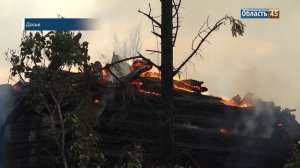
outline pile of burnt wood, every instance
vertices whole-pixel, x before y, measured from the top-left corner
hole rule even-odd
[[[221,98],[182,91],[175,89],[175,94],[173,108],[175,115],[174,120],[175,144],[177,159],[182,165],[186,162],[192,163],[194,167],[246,167],[253,168],[268,167],[277,168],[282,167],[289,155],[289,146],[299,140],[299,135],[300,127],[294,116],[289,109],[282,109],[276,106],[271,102],[265,102],[257,99],[253,99],[253,106],[245,107],[226,105],[223,103]],[[125,103],[121,104],[121,92],[117,92],[112,95],[103,94],[98,97],[102,102],[96,105],[102,110],[99,118],[100,126],[99,131],[102,138],[103,150],[107,157],[115,158],[117,160],[125,156],[128,150],[132,150],[133,146],[138,144],[142,146],[149,160],[154,162],[159,159],[159,116],[162,111],[160,105],[161,99],[159,95],[148,93],[140,93],[129,98],[125,98]],[[145,78],[141,80],[154,80],[150,78]]]
[[[230,100],[225,100],[221,98],[201,94],[208,89],[202,86],[203,82],[192,80],[174,80],[174,99],[173,104],[169,106],[174,112],[175,151],[178,157],[177,160],[183,164],[186,162],[192,163],[194,167],[216,167],[220,168],[224,167],[263,168],[268,167],[277,168],[282,167],[289,155],[289,146],[299,140],[300,136],[300,127],[294,116],[291,112],[296,110],[283,109],[272,102],[267,102],[254,98],[250,92],[242,99],[239,95]],[[145,74],[150,69],[147,64],[141,65],[131,73],[130,80],[133,90],[129,91],[130,96],[125,97],[121,90],[117,90],[108,94],[100,86],[97,93],[102,93],[94,98],[101,100],[97,105],[101,112],[99,119],[100,125],[99,132],[103,139],[102,144],[106,156],[118,159],[124,157],[129,148],[139,143],[145,149],[145,153],[149,155],[148,159],[154,161],[159,159],[159,134],[160,130],[159,123],[161,110],[160,83],[159,75],[149,75]]]
[[[221,98],[201,94],[208,89],[202,86],[203,82],[192,80],[176,80],[174,84],[174,98],[171,107],[174,113],[174,134],[176,157],[176,162],[182,165],[189,163],[192,167],[227,168],[264,168],[268,167],[281,168],[290,154],[289,146],[297,142],[300,137],[300,127],[290,109],[282,109],[271,102],[265,102],[259,99],[254,99],[251,94],[247,94],[242,100],[238,95],[232,100],[234,104],[227,103]],[[100,77],[99,81],[92,88],[94,104],[98,112],[99,126],[96,128],[102,140],[102,149],[105,155],[112,163],[122,161],[128,151],[132,150],[137,144],[143,148],[145,162],[154,163],[158,160],[160,148],[159,141],[160,126],[159,117],[161,112],[160,78],[141,74],[145,73],[145,67],[140,67],[119,80],[126,85]],[[49,121],[36,113],[25,103],[27,93],[30,92],[30,88],[26,88],[26,84],[19,84],[21,91],[15,92],[14,107],[10,109],[10,113],[1,126],[1,141],[1,161],[6,161],[10,167],[50,167],[56,163],[55,154],[49,153],[55,146],[47,133],[49,126]],[[246,102],[248,106],[239,106]],[[146,67],[147,72],[150,67]]]

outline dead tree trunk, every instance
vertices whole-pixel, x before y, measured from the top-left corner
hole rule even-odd
[[[155,17],[151,14],[152,10],[149,2],[149,13],[143,12],[139,10],[137,11],[148,17],[148,18],[152,23],[153,30],[152,33],[161,39],[161,51],[151,50],[146,50],[155,53],[161,53],[161,65],[159,69],[161,70],[161,80],[162,104],[162,111],[159,118],[160,124],[160,135],[161,155],[162,161],[167,163],[171,161],[174,153],[174,136],[173,125],[174,111],[172,107],[173,95],[173,76],[179,73],[181,69],[190,59],[196,55],[200,55],[199,52],[201,45],[206,41],[208,37],[211,33],[219,28],[226,20],[230,20],[230,24],[232,25],[232,36],[243,35],[244,31],[244,26],[241,21],[237,20],[232,17],[226,16],[218,21],[214,26],[215,27],[210,28],[207,20],[200,29],[197,35],[194,39],[192,43],[192,52],[182,64],[174,71],[173,64],[173,47],[175,47],[178,31],[180,21],[179,12],[181,4],[181,0],[161,0],[161,22],[157,21]],[[160,29],[161,33],[160,34],[155,30]],[[196,42],[200,39],[199,43]]]
[[[169,162],[172,158],[174,153],[173,148],[174,150],[174,144],[173,121],[172,103],[173,95],[173,40],[173,36],[172,32],[173,28],[173,18],[172,13],[173,7],[172,0],[161,0],[161,47],[161,78],[162,76],[161,82],[162,96],[163,102],[162,107],[163,105],[163,111],[160,118],[161,124],[161,131],[160,135],[161,147],[161,157],[164,161]]]

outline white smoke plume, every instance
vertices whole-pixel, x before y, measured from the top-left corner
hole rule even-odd
[[[254,111],[250,113],[246,113],[243,115],[241,117],[237,122],[233,131],[233,132],[252,137],[252,136],[264,138],[270,138],[273,132],[274,124],[276,121],[276,115],[275,113],[281,108],[279,107],[274,105],[274,102],[266,102],[259,99],[253,99],[251,93],[248,93],[244,98],[244,101],[250,101],[254,106]]]

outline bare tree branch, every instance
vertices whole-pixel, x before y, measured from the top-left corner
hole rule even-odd
[[[178,15],[179,11],[179,10],[181,6],[181,0],[178,1],[180,2],[176,3],[175,0],[172,0],[174,9],[175,9],[175,13],[173,15],[173,19],[175,17],[179,17],[179,13]]]
[[[152,9],[150,2],[149,4],[149,10],[148,14],[144,12],[139,9],[138,12],[141,13],[150,19],[152,24],[152,31],[151,33],[155,35],[157,43],[158,45],[158,37],[161,38],[161,34],[157,33],[156,28],[161,29],[161,23],[156,20],[155,18],[158,18],[162,16],[156,16],[156,17],[151,15]],[[154,66],[160,70],[160,67],[155,64],[153,64]],[[159,52],[152,52],[151,54],[155,53],[159,54]],[[157,46],[157,50],[159,50],[158,48]],[[157,57],[159,56],[158,54]]]
[[[161,35],[154,31],[150,32],[157,36],[161,38]]]
[[[201,45],[204,43],[202,42],[208,42],[210,45],[210,43],[207,39],[212,32],[218,30],[221,25],[227,20],[229,20],[231,25],[232,25],[231,32],[232,30],[232,36],[235,37],[238,35],[242,36],[244,32],[244,28],[245,26],[240,20],[234,19],[231,15],[230,17],[226,15],[225,17],[216,22],[212,29],[210,28],[208,24],[208,17],[206,21],[203,25],[202,25],[196,37],[193,39],[192,44],[192,52],[180,66],[174,71],[173,76],[175,76],[186,63],[195,55],[199,55],[202,56],[199,53]],[[199,43],[198,43],[196,47],[194,47],[194,45],[197,39],[201,39]],[[203,32],[204,33],[206,33],[204,37],[202,37]],[[206,28],[203,27],[206,26]]]
[[[61,101],[64,96],[64,92],[61,94],[60,94],[58,98],[56,97],[55,96],[55,95],[52,90],[49,90],[50,95],[52,98],[55,104],[56,110],[57,108],[57,113],[59,117],[60,126],[61,126],[62,135],[60,139],[61,142],[58,143],[62,146],[60,146],[60,151],[62,159],[62,162],[64,166],[64,168],[68,168],[65,152],[65,136],[66,130],[64,124],[64,119],[62,114],[61,107],[60,108]]]
[[[176,4],[175,0],[173,0],[173,6],[175,10],[175,14],[173,15],[173,19],[175,16],[176,22],[176,26],[172,27],[176,30],[175,31],[173,38],[173,42],[172,46],[174,47],[177,39],[178,32],[179,26],[180,28],[179,23],[180,23],[179,18],[179,11],[181,4],[181,0],[178,0],[180,1]]]
[[[161,69],[160,66],[159,66],[151,61],[151,60],[145,57],[138,52],[139,55],[138,56],[130,57],[120,60],[110,64],[106,64],[103,68],[100,69],[102,70],[106,69],[110,70],[108,69],[112,66],[120,63],[123,62],[134,59],[138,59],[139,58],[145,60],[148,64],[152,65],[158,69],[159,70]]]
[[[114,36],[114,51],[119,54],[125,57],[134,56],[138,52],[141,50],[142,43],[141,42],[141,38],[140,25],[137,25],[136,27],[129,32],[127,37],[121,40],[115,35]]]
[[[138,12],[144,15],[149,18],[152,22],[156,24],[156,26],[161,27],[161,23],[160,23],[151,15],[152,9],[150,3],[149,4],[149,13],[148,14],[144,12],[139,9]]]
[[[202,38],[200,34],[201,34],[201,27],[200,30],[197,36],[194,38],[192,43],[194,44],[194,42],[195,42],[197,38],[201,38],[201,40],[196,47],[196,48],[193,49],[193,51],[181,65],[174,71],[173,76],[175,76],[186,63],[195,55],[197,55],[200,48],[203,43],[204,42],[205,42],[208,36],[214,31],[218,29],[221,24],[222,24],[224,23],[220,20],[224,20],[223,19],[219,20],[209,32]]]
[[[146,50],[146,51],[154,53],[161,53],[161,51],[155,50],[148,50],[150,49]]]

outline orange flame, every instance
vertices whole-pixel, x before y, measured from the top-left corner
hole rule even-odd
[[[162,94],[159,93],[150,91],[147,91],[143,89],[139,89],[140,94],[141,93],[154,95],[158,96]]]
[[[108,80],[109,78],[109,73],[108,69],[103,69],[102,72],[102,77],[104,80]]]
[[[198,85],[200,86],[195,85],[195,86],[188,83],[183,80],[178,79],[175,77],[172,79],[174,80],[173,87],[176,89],[181,90],[192,93],[197,93],[197,91],[201,91],[202,87],[202,86]],[[157,72],[150,71],[146,71],[141,74],[140,77],[155,78],[161,79],[161,74]],[[140,92],[145,93],[157,95],[161,95],[161,94],[154,92],[143,90],[140,87],[142,85],[143,85],[142,81],[138,81],[138,82],[135,81],[131,84],[134,86],[139,86],[139,90]],[[138,60],[137,63],[134,65],[133,66],[137,67],[141,65],[141,64]]]
[[[178,82],[174,83],[173,86],[173,87],[177,89],[192,93],[198,93],[203,92],[204,88],[200,85],[202,84],[198,85],[200,84],[196,85],[193,85],[182,79],[183,80],[174,80]],[[179,82],[178,84],[175,83]]]
[[[174,84],[173,83],[173,87],[177,89],[182,90],[188,92],[193,93],[196,92],[187,87],[181,86]],[[186,84],[186,83],[185,82],[185,84]]]
[[[161,74],[157,72],[156,72],[146,71],[148,72],[144,72],[139,76],[142,77],[150,77],[157,78],[161,79]]]
[[[140,87],[144,84],[140,81],[138,80],[135,81],[131,82],[131,85],[137,87],[139,92],[141,93],[148,94],[157,95],[157,96],[162,94],[156,92],[150,91],[145,90]]]
[[[224,105],[239,107],[244,108],[253,106],[254,105],[249,102],[243,102],[239,103],[234,100],[224,97],[221,97],[221,103],[226,104]]]
[[[221,101],[223,104],[231,106],[238,106],[238,103],[235,101],[231,99],[225,97],[221,97],[222,100]]]
[[[140,59],[135,59],[137,60],[134,60],[131,67],[132,69],[132,71],[134,71],[144,66],[146,66],[150,69],[145,68],[144,70],[148,70],[147,71],[140,74],[140,77],[149,78],[156,78],[161,79],[161,74],[152,69],[152,66],[147,64],[148,63]],[[173,82],[173,86],[176,90],[177,89],[192,93],[197,93],[201,92],[202,86],[192,85],[184,81],[177,77],[174,77],[173,80],[177,82]],[[144,90],[141,86],[143,85],[142,81],[138,80],[131,82],[131,85],[137,87],[138,91],[141,93],[151,94],[156,95],[161,95],[161,93],[159,93],[151,91]],[[108,69],[104,69],[101,71],[102,79],[105,80],[109,80],[110,76],[109,70]]]
[[[133,71],[136,70],[141,67],[145,65],[145,62],[144,61],[140,59],[138,59],[134,60],[134,62],[132,64],[132,69]]]

